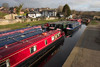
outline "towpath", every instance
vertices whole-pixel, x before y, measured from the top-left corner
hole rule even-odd
[[[62,67],[100,67],[100,27],[100,22],[98,22],[99,24],[97,25],[90,25],[92,24],[88,25],[88,26],[85,30],[79,41],[77,43],[75,47],[74,48],[65,62]]]

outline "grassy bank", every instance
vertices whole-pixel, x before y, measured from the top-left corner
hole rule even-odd
[[[25,23],[27,22],[23,23],[18,23],[5,25],[0,25],[0,29],[8,29],[6,28],[14,29],[18,29],[28,27],[25,25],[30,24],[30,26],[42,24],[49,22],[55,22],[60,20],[57,19],[55,20],[43,20],[39,21],[29,22]]]
[[[4,18],[5,15],[7,15],[7,13],[0,12],[0,18]]]
[[[98,24],[100,21],[94,20],[92,20],[91,23],[91,25],[98,25]]]

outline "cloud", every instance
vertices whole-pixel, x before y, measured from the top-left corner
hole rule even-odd
[[[100,11],[100,1],[98,0],[69,0],[68,3],[71,7],[72,9],[86,11]]]
[[[99,9],[100,5],[100,0],[0,0],[0,5],[2,5],[2,3],[9,3],[10,6],[15,6],[20,4],[24,4],[24,7],[39,8],[44,7],[56,8],[60,5],[65,5],[67,3],[71,8],[72,9],[86,11],[95,11],[93,10],[97,11],[100,11],[100,7]]]

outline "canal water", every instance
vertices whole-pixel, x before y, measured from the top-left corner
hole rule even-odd
[[[86,27],[87,26],[83,24],[79,29],[70,35],[64,38],[64,42],[61,42],[63,43],[56,48],[55,47],[55,51],[54,49],[53,51],[48,54],[50,55],[45,56],[43,60],[41,60],[41,63],[37,63],[38,66],[35,67],[62,67],[62,66],[68,57],[75,45],[84,31]]]

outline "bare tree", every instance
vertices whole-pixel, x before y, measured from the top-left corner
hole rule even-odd
[[[4,3],[3,2],[2,7],[7,8],[9,8],[9,4],[8,3]]]
[[[19,14],[20,14],[21,9],[22,11],[23,4],[19,4],[21,5],[15,7],[16,9],[16,13]]]
[[[64,7],[60,5],[57,9],[57,13],[62,13],[63,8]]]

